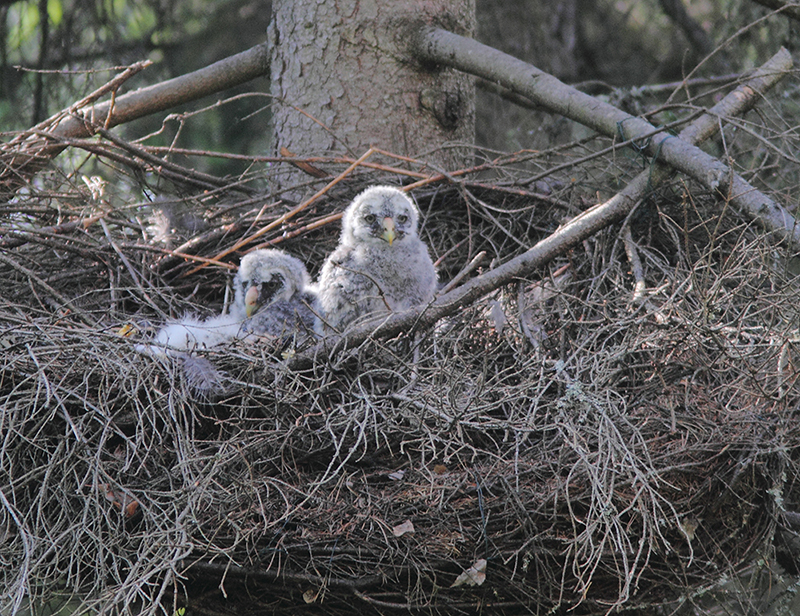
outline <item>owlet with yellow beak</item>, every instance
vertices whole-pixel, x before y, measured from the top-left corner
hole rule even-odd
[[[356,196],[344,213],[342,231],[339,245],[327,259],[321,270],[317,286],[319,303],[328,329],[341,332],[350,324],[363,318],[393,311],[403,311],[432,301],[437,288],[437,276],[427,246],[418,236],[419,210],[412,200],[402,191],[390,186],[373,186]]]

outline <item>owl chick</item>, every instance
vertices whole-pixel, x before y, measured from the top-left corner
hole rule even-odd
[[[437,287],[437,276],[426,245],[419,237],[417,231],[419,212],[416,206],[405,193],[391,186],[373,186],[356,196],[344,213],[342,232],[339,245],[327,259],[321,270],[318,283],[318,300],[329,327],[340,332],[351,323],[367,315],[405,310],[432,301]]]
[[[248,254],[242,260],[235,281],[235,305],[245,314],[239,337],[250,335],[271,336],[282,339],[293,337],[302,339],[321,335],[322,327],[319,315],[321,311],[318,305],[316,291],[311,285],[310,277],[303,263],[296,258],[280,250],[272,249],[261,249]]]
[[[171,351],[181,352],[214,347],[234,340],[255,336],[271,336],[284,340],[291,337],[300,338],[322,334],[321,322],[315,313],[317,310],[315,293],[310,286],[310,278],[302,262],[281,250],[255,250],[243,257],[234,281],[235,299],[228,313],[203,320],[190,316],[166,325],[158,333],[152,345],[141,349],[158,354]]]
[[[158,355],[169,350],[188,351],[196,349],[211,348],[230,341],[238,337],[242,328],[243,315],[233,305],[230,312],[203,320],[193,316],[186,316],[179,320],[166,324],[157,334],[151,346],[142,348]]]

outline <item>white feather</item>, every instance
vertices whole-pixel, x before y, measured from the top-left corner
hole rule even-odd
[[[212,317],[204,320],[189,316],[185,317],[179,321],[169,323],[160,330],[151,345],[140,345],[140,350],[159,355],[176,351],[180,352],[211,348],[230,341],[239,337],[243,320],[236,310],[235,312]]]

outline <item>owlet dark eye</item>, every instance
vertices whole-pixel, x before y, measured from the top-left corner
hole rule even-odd
[[[368,214],[364,217],[364,221],[369,224],[371,224],[375,222],[376,218],[377,217],[373,214]]]
[[[398,222],[402,224],[406,223],[407,222],[409,218],[407,215],[403,214],[402,214],[398,216]]]

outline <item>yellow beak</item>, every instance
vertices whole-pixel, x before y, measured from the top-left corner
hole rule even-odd
[[[395,231],[395,224],[393,218],[389,217],[385,217],[383,222],[384,232],[382,237],[392,246],[394,240],[396,236]]]
[[[244,302],[245,304],[246,316],[249,317],[255,312],[258,307],[259,290],[256,286],[252,286],[246,291]]]

